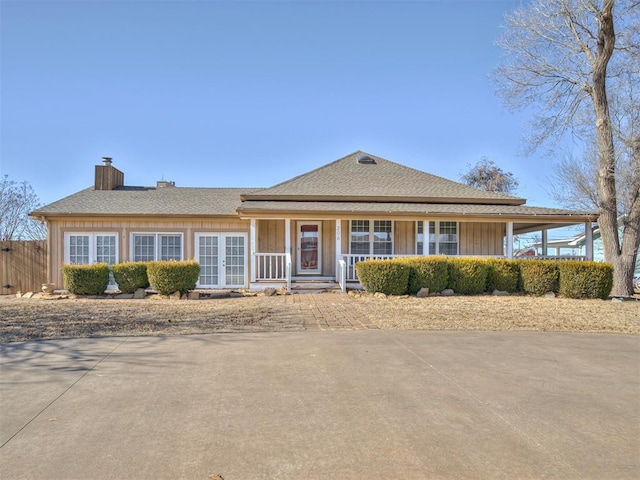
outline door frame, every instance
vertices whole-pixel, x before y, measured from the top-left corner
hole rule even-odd
[[[218,285],[202,285],[199,278],[195,288],[209,288],[213,289],[236,288],[245,288],[248,286],[249,274],[249,255],[248,234],[245,232],[199,232],[194,234],[194,258],[200,263],[200,254],[199,250],[201,237],[218,237]],[[226,237],[244,237],[244,257],[243,261],[244,273],[244,284],[226,285]]]
[[[322,274],[322,221],[297,221],[296,232],[296,275],[318,275]],[[301,266],[301,229],[303,225],[314,225],[318,227],[317,236],[317,268],[313,269],[302,269]]]

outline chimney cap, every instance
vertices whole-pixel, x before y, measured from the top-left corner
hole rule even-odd
[[[106,157],[102,157],[102,160],[105,166],[110,166],[112,163],[112,157],[104,156]]]

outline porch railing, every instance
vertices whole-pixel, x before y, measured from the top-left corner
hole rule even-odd
[[[389,255],[351,254],[344,254],[342,257],[345,264],[345,268],[346,282],[359,282],[356,271],[355,264],[362,261],[371,260],[387,260],[396,258],[417,256],[416,255],[406,254]]]
[[[338,263],[339,270],[338,275],[338,280],[340,288],[342,293],[346,293],[347,271],[347,265],[345,261],[345,260],[340,259]]]
[[[588,257],[581,255],[561,255],[557,256],[551,255],[538,255],[540,256],[524,257],[520,257],[524,259],[545,260],[568,261],[586,261]]]
[[[287,281],[287,263],[290,263],[290,254],[289,257],[289,262],[287,262],[288,253],[255,253],[255,274],[256,280],[261,281],[267,280],[270,281]]]
[[[262,281],[286,282],[287,291],[291,291],[292,269],[292,262],[290,253],[255,253],[254,258],[254,262],[255,280]]]

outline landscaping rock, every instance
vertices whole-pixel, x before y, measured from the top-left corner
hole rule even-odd
[[[264,289],[262,293],[266,296],[271,296],[276,295],[277,291],[276,289],[271,287],[268,287]]]
[[[429,288],[423,287],[417,292],[416,296],[419,298],[423,298],[429,296]]]
[[[194,291],[190,291],[188,294],[188,300],[199,300],[200,298],[200,292]]]
[[[139,288],[134,292],[133,297],[135,299],[144,299],[146,295],[146,293],[145,289],[141,288]]]
[[[24,294],[23,293],[22,298],[30,299],[34,297],[35,293],[33,292],[28,292]]]
[[[495,289],[492,293],[492,295],[497,296],[508,296],[509,294],[510,293],[506,291],[502,291]]]
[[[556,297],[556,294],[552,291],[548,291],[550,292],[546,292],[543,296],[545,297],[554,298]]]
[[[22,292],[20,291],[19,290],[16,294],[16,298],[22,298]]]
[[[442,297],[443,296],[453,296],[455,293],[453,289],[446,289],[441,292]]]
[[[170,295],[169,294],[169,299],[172,300],[180,300],[182,296],[180,292],[178,291],[177,291]]]
[[[611,300],[611,302],[621,303],[625,300],[623,298],[617,297],[612,297]]]
[[[387,295],[381,292],[375,292],[374,294],[374,298],[379,298],[386,299],[387,297]]]

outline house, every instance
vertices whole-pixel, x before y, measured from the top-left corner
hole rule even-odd
[[[547,242],[547,249],[543,248],[542,242],[533,242],[530,246],[536,249],[536,254],[543,257],[549,249],[553,249],[556,257],[577,255],[582,256],[586,254],[587,246],[587,239],[585,233],[580,233],[570,237],[555,240]],[[592,230],[592,250],[593,254],[592,259],[600,262],[604,262],[604,249],[599,227],[593,225]],[[640,277],[640,254],[636,259],[634,273],[634,277]],[[620,226],[619,231],[620,238],[622,238],[623,230]]]
[[[513,256],[513,235],[578,224],[584,225],[589,238],[596,213],[527,206],[525,199],[480,190],[362,152],[358,151],[309,172],[268,188],[184,188],[162,180],[153,187],[126,186],[123,172],[113,166],[111,158],[105,157],[102,165],[96,165],[93,186],[43,207],[30,214],[48,225],[48,279],[58,287],[62,286],[61,263],[77,263],[196,259],[202,265],[198,288],[261,288],[266,285],[314,281],[339,282],[343,288],[350,282],[357,282],[355,263],[363,259],[418,255]]]

